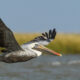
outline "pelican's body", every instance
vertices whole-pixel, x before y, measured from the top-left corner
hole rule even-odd
[[[27,48],[22,50],[21,50],[8,53],[4,54],[6,53],[1,54],[1,61],[3,61],[9,63],[22,62],[24,62],[36,57],[40,56],[42,53],[42,52],[35,50]]]
[[[1,56],[2,61],[9,63],[20,62],[28,61],[29,60],[38,56],[41,56],[39,55],[38,55],[34,52],[32,51],[31,53],[31,50],[25,49],[23,51],[19,50],[21,51],[16,51],[9,53],[5,54],[4,52],[4,55]],[[3,56],[3,57],[2,58],[2,56]]]
[[[33,58],[37,57],[41,55],[43,51],[46,51],[54,54],[55,55],[61,56],[61,54],[57,53],[54,51],[50,50],[42,45],[46,45],[55,38],[56,32],[54,28],[52,32],[50,29],[49,33],[42,33],[43,36],[39,36],[34,39],[31,41],[20,46],[19,45],[14,37],[14,36],[11,30],[5,25],[1,19],[0,20],[0,47],[5,48],[5,49],[1,51],[2,53],[0,55],[0,61],[6,62],[9,63],[22,62],[27,61]]]

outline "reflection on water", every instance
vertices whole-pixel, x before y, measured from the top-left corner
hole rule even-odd
[[[19,63],[9,64],[1,62],[0,65],[0,80],[80,80],[80,55],[66,55],[62,57],[54,56],[42,56],[38,58],[33,59],[27,62]]]

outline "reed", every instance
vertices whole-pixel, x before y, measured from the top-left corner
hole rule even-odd
[[[80,34],[57,34],[55,39],[53,39],[55,40],[51,42],[47,47],[58,52],[65,54],[72,54],[70,53],[75,54],[80,53]],[[35,34],[28,34],[30,33],[26,34],[27,33],[24,34],[20,33],[22,34],[18,33],[20,34],[16,33],[15,34],[16,39],[20,45],[31,40],[37,36],[41,34],[33,33]]]

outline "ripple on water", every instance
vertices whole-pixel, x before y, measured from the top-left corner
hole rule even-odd
[[[56,66],[60,66],[61,64],[61,62],[56,61],[51,63],[53,64],[51,65]]]
[[[74,64],[80,64],[80,60],[73,60],[68,62],[69,65]]]

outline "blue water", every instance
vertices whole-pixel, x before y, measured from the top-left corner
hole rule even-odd
[[[27,62],[17,63],[10,64],[6,63],[0,62],[0,80],[80,80],[80,55],[64,55],[61,57],[55,56],[51,56],[52,55],[48,56],[42,56],[38,58],[33,59]]]

